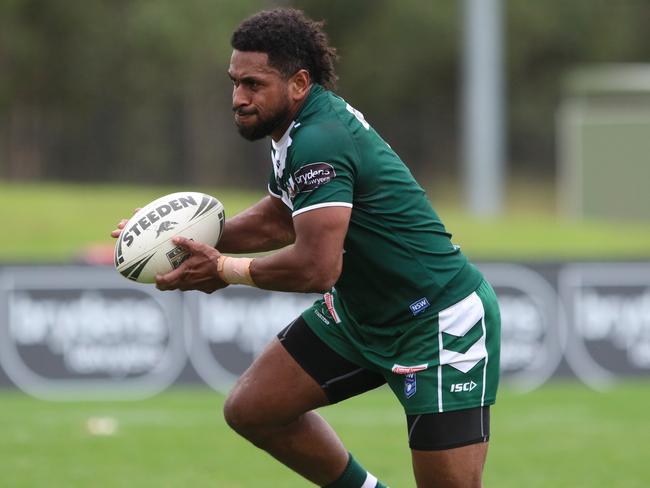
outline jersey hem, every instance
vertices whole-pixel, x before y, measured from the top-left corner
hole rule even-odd
[[[292,213],[292,218],[302,213],[320,208],[331,207],[343,207],[352,208],[354,204],[345,202],[326,202],[324,203],[316,204],[305,207],[297,210]]]
[[[336,334],[325,332],[330,327],[339,327],[336,325],[325,325],[312,318],[310,312],[313,306],[304,311],[301,315],[306,324],[319,339],[325,343],[328,347],[347,360],[351,362],[367,369],[381,374],[381,368],[366,359],[346,341]]]

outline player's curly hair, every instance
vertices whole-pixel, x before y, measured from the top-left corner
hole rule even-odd
[[[236,50],[248,52],[262,52],[268,55],[269,64],[287,78],[301,69],[306,69],[310,74],[312,80],[328,89],[333,89],[338,78],[335,72],[334,63],[338,58],[335,48],[330,46],[328,36],[323,30],[324,22],[315,21],[307,17],[302,11],[290,8],[278,8],[257,13],[242,22],[231,37],[231,46]]]

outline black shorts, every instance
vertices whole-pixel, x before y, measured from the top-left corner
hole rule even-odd
[[[322,388],[331,404],[333,404],[376,388],[386,383],[386,379],[380,374],[348,361],[324,343],[309,327],[300,316],[277,335],[280,342],[296,361]],[[490,429],[489,405],[470,409],[407,416],[409,447],[416,450],[443,450],[488,441]]]

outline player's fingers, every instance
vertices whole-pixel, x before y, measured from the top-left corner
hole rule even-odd
[[[173,284],[176,280],[168,276],[172,273],[168,273],[164,275],[156,275],[155,282],[156,288],[162,291],[177,289]]]
[[[188,250],[193,253],[200,250],[203,245],[191,239],[181,236],[174,236],[171,241],[178,246],[182,247]]]
[[[182,264],[180,267],[165,274],[157,274],[155,279],[156,287],[160,290],[173,290],[178,288],[178,284],[184,275],[185,271],[185,268]]]
[[[120,235],[125,226],[128,221],[128,219],[123,219],[118,222],[117,227],[117,228],[112,231],[111,231],[110,235],[114,238],[118,238]]]

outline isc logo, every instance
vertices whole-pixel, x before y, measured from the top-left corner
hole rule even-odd
[[[469,382],[452,384],[450,388],[450,392],[454,393],[457,392],[468,392],[473,390],[477,385],[475,382],[471,381]]]

